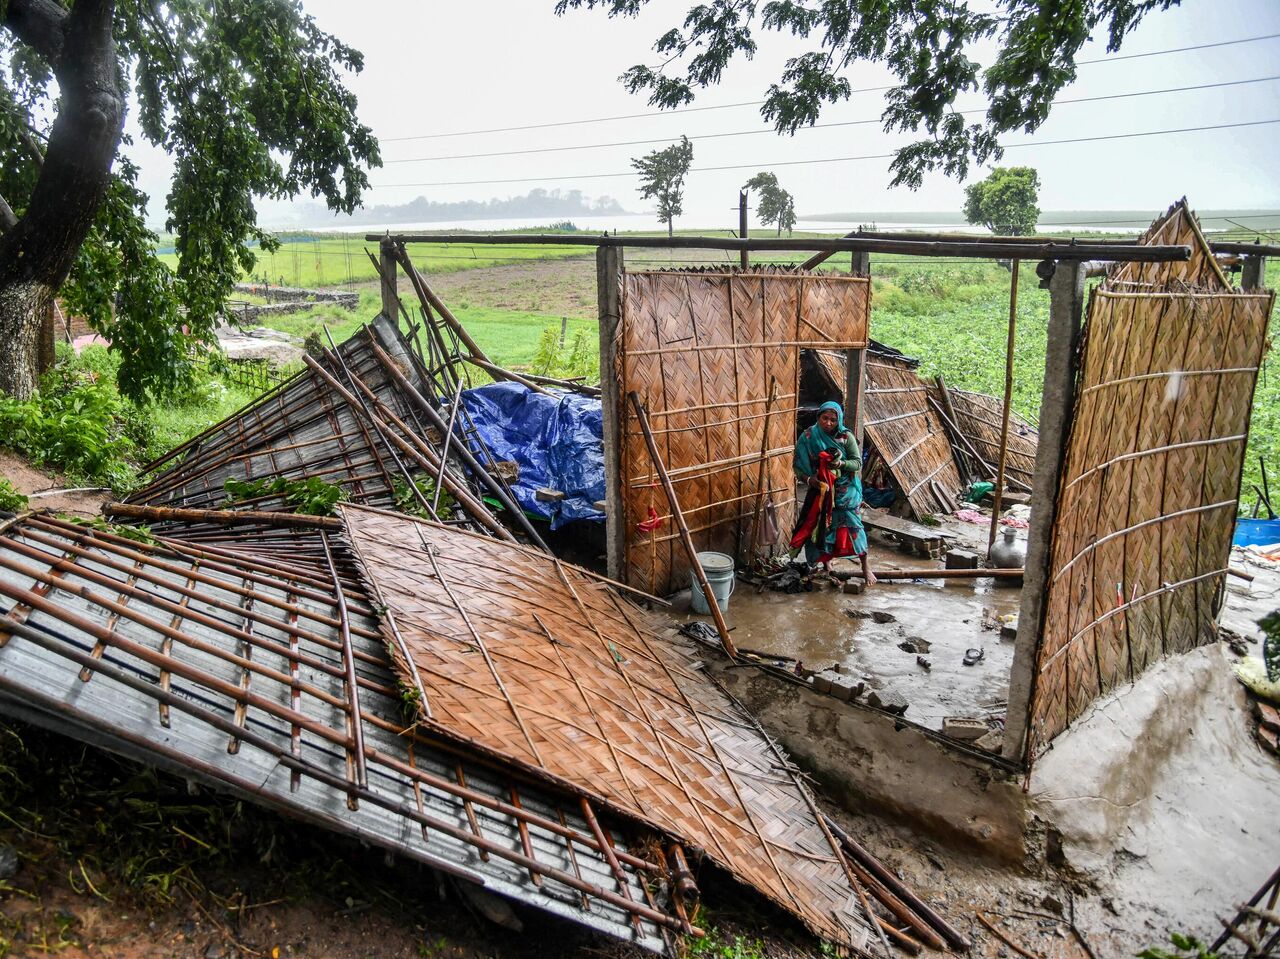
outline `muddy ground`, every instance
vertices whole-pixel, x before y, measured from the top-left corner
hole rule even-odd
[[[29,497],[29,509],[47,509],[53,512],[88,518],[99,515],[103,503],[112,497],[110,491],[104,488],[68,488],[63,477],[31,466],[25,459],[0,448],[0,477],[8,480],[17,491]]]
[[[109,957],[127,959],[323,956],[338,959],[388,959],[407,956],[512,959],[558,956],[640,958],[645,953],[585,933],[573,925],[515,907],[524,929],[519,933],[496,926],[476,913],[454,884],[413,863],[389,860],[382,853],[87,748],[19,723],[0,724],[0,900],[0,956]],[[1054,877],[1009,870],[969,853],[956,853],[877,820],[836,811],[836,816],[924,897],[976,940],[973,956],[1005,958],[1014,954],[981,926],[974,913],[980,909],[1020,945],[1047,959],[1089,956],[1067,922],[1075,893]],[[802,957],[826,954],[795,923],[755,897],[723,882],[702,882],[709,896],[701,919],[716,931],[712,955],[726,959]],[[1105,928],[1082,929],[1097,956],[1133,954],[1124,939],[1117,943]],[[16,869],[5,867],[5,846],[18,853]]]

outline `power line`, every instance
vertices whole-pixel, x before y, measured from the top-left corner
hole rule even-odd
[[[689,113],[739,108],[762,105],[765,101],[761,100],[719,105],[686,107],[640,113],[497,128],[393,137],[379,137],[382,143],[467,136],[541,129]],[[1077,66],[1088,65],[1148,57],[1263,41],[1280,37],[1280,33],[1264,35],[1177,48],[1081,61],[1077,61]],[[851,93],[879,92],[894,89],[896,85],[853,89]]]
[[[1279,118],[1263,120],[1152,131],[1050,140],[1019,144],[1000,144],[1004,149],[1121,139],[1247,127],[1280,123]],[[503,184],[615,178],[636,176],[634,171],[610,173],[523,177],[518,178],[374,184],[373,189]],[[732,170],[772,168],[789,166],[885,159],[893,158],[897,153],[784,161],[762,162],[691,168],[690,173],[713,172]]]
[[[642,145],[673,142],[672,137],[661,138],[515,150],[509,150],[472,154],[406,158],[384,161],[384,165],[408,163],[502,157]],[[1058,106],[1193,91],[1250,84],[1280,80],[1280,75],[1169,88],[1057,100],[1052,104]],[[800,130],[845,127],[881,123],[881,117],[857,120],[817,123]],[[698,135],[695,141],[752,135],[776,134],[772,128]],[[963,115],[980,114],[986,112],[984,107],[957,112]]]

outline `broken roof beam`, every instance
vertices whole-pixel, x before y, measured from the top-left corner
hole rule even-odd
[[[930,239],[928,233],[912,240],[887,239],[871,234],[831,238],[733,238],[702,236],[585,236],[562,234],[400,234],[391,236],[397,244],[532,245],[792,252],[818,251],[822,256],[812,258],[800,266],[807,269],[837,252],[861,252],[943,257],[979,257],[995,259],[1043,259],[1073,261],[1099,260],[1145,262],[1185,261],[1191,257],[1190,247],[1185,245],[1151,246],[1133,243],[1095,242],[1080,243],[1073,239],[1046,241],[1035,237],[1028,241],[976,239],[971,241]],[[383,238],[377,234],[366,237],[372,242]]]

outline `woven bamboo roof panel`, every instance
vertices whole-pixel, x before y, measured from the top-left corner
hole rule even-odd
[[[511,766],[484,762],[419,728],[405,728],[404,703],[421,696],[413,676],[399,677],[392,667],[374,605],[358,578],[349,552],[334,535],[312,533],[309,538],[260,548],[245,542],[136,541],[35,513],[0,524],[0,710],[231,792],[325,828],[380,845],[484,888],[650,949],[665,949],[663,930],[688,929],[677,910],[654,900],[669,879],[664,863],[646,858],[653,834],[564,791],[534,782]]]
[[[441,436],[423,417],[414,395],[395,378],[400,372],[420,398],[434,395],[405,339],[395,326],[381,317],[322,357],[257,400],[149,466],[147,485],[127,498],[128,503],[158,507],[289,512],[295,508],[284,493],[269,492],[232,498],[224,485],[230,480],[251,483],[314,478],[340,487],[350,501],[389,508],[412,491],[407,478],[436,477]],[[481,528],[497,531],[499,526],[478,496],[470,496],[460,512]],[[451,458],[446,483],[470,491],[469,483]],[[219,536],[216,526],[209,526],[210,535]],[[183,535],[197,535],[189,527]]]
[[[1030,756],[1036,755],[1098,696],[1139,676],[1152,662],[1214,640],[1218,601],[1228,563],[1255,384],[1274,295],[1172,285],[1166,290],[1141,290],[1107,281],[1090,299],[1075,413],[1069,436],[1052,540],[1045,623],[1036,663],[1031,710]]]
[[[621,396],[635,389],[645,403],[658,448],[675,487],[696,547],[742,557],[757,494],[762,450],[766,460],[765,489],[777,508],[780,528],[789,528],[794,507],[794,485],[791,467],[799,371],[798,351],[803,348],[844,349],[866,346],[870,292],[867,278],[817,275],[782,268],[748,272],[719,269],[624,274],[622,312],[617,349]],[[688,585],[688,564],[632,408],[620,403],[622,446],[620,459],[626,534],[625,581],[652,593],[665,594]],[[763,434],[771,380],[778,387],[766,438]],[[650,518],[650,510],[661,519],[656,529],[643,533],[636,525]]]
[[[1157,218],[1138,242],[1150,245],[1186,245],[1191,247],[1191,258],[1187,261],[1174,261],[1154,263],[1118,262],[1112,266],[1108,278],[1111,289],[1162,289],[1174,282],[1207,290],[1229,291],[1231,285],[1206,240],[1185,196],[1169,208],[1163,216]]]
[[[871,934],[835,845],[797,773],[739,705],[702,672],[689,649],[664,635],[662,625],[591,574],[545,554],[390,513],[345,505],[340,508],[351,542],[401,642],[395,648],[402,675],[417,674],[425,690],[419,720],[428,728],[574,788],[687,843],[803,920],[817,935],[863,951]]]
[[[999,457],[1001,428],[1004,404],[1001,398],[947,386],[947,393],[956,416],[956,426],[961,434],[973,447],[990,469],[990,477],[994,479]],[[1016,413],[1011,413],[1007,447],[1006,472],[1013,486],[1030,490],[1033,483],[1038,434],[1036,427]],[[941,391],[934,381],[930,386],[930,394],[936,403],[945,409]]]
[[[940,418],[929,402],[929,388],[917,374],[913,365],[907,358],[870,354],[865,361],[866,378],[864,424],[868,440],[878,450],[916,515],[938,512],[949,513],[954,507],[954,497],[961,485],[950,442]]]

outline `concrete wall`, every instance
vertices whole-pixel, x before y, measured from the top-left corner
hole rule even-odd
[[[729,668],[717,659],[709,664],[715,676],[746,706],[799,764],[823,784],[825,795],[854,812],[868,812],[907,823],[951,845],[974,849],[1007,862],[1022,862],[1027,856],[1025,799],[1016,776],[982,760],[943,746],[916,728],[897,723],[893,717],[871,709],[833,699],[753,668]]]
[[[1026,793],[1019,774],[1012,774],[947,747],[879,712],[835,700],[763,671],[712,660],[707,667],[822,786],[824,797],[853,810],[899,821],[952,847],[974,849],[1006,862],[1036,870],[1050,864],[1097,892],[1082,905],[1099,927],[1148,922],[1151,929],[1217,929],[1216,916],[1249,896],[1271,872],[1280,856],[1280,842],[1266,815],[1280,791],[1280,764],[1258,747],[1243,690],[1233,677],[1231,656],[1217,643],[1158,663],[1133,682],[1096,701],[1035,765]]]

